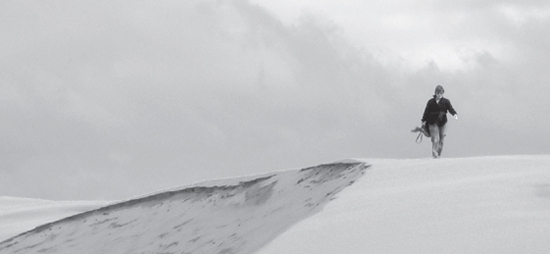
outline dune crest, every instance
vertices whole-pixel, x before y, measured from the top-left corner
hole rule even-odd
[[[195,186],[179,190],[169,191],[127,201],[76,215],[44,225],[0,243],[0,253],[123,253],[253,253],[297,222],[306,218],[317,212],[339,192],[363,175],[369,166],[362,162],[350,162],[331,163],[305,169],[280,172],[235,184],[202,187]]]

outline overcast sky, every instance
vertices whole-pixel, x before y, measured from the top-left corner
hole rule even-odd
[[[117,199],[198,181],[304,167],[346,158],[419,158],[430,156],[430,140],[416,144],[410,130],[418,125],[427,100],[431,98],[436,85],[441,84],[459,115],[459,120],[450,119],[443,157],[525,154],[548,154],[550,150],[550,114],[548,98],[550,90],[550,1],[451,0],[409,1],[380,0],[366,1],[236,0],[232,1],[196,0],[131,1],[127,0],[5,0],[0,5],[0,195],[62,199]]]

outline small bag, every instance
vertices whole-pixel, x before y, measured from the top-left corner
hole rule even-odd
[[[428,126],[426,125],[421,126],[423,127],[417,127],[414,129],[410,131],[413,132],[419,132],[419,133],[416,139],[416,143],[421,143],[422,141],[422,136],[430,137],[431,136],[429,130]]]

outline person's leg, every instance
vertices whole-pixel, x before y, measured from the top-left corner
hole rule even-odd
[[[443,150],[444,139],[446,135],[446,125],[444,125],[439,127],[439,139],[438,152],[438,156],[441,156],[442,148]]]
[[[432,155],[434,158],[438,158],[439,156],[439,151],[438,153],[439,148],[440,138],[439,131],[439,127],[435,124],[431,125],[429,125],[430,135],[431,133],[432,149]]]

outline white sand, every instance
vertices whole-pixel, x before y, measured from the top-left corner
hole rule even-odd
[[[0,197],[0,241],[32,229],[42,224],[54,221],[79,213],[99,208],[110,203],[106,201],[55,201],[34,199],[7,197]]]
[[[299,223],[269,244],[258,254],[291,253],[311,253],[320,254],[343,253],[485,253],[550,253],[550,156],[510,156],[506,157],[495,157],[429,160],[371,160],[373,168],[354,185],[342,192],[337,199],[326,206],[323,212]]]
[[[259,176],[214,181],[196,185],[198,193],[162,191],[151,197],[134,200],[52,224],[0,244],[0,253],[40,253],[124,253],[257,253],[261,254],[292,253],[332,254],[339,253],[548,253],[550,246],[550,156],[503,156],[491,157],[447,159],[388,160],[378,159],[359,160],[373,165],[365,170],[359,166],[326,168],[316,170],[275,172],[268,178],[256,180]],[[4,239],[54,219],[77,213],[79,209],[100,207],[102,202],[58,202],[0,198],[0,239]]]
[[[54,253],[59,254],[80,253],[227,253],[253,253],[297,222],[304,219],[317,212],[339,192],[363,175],[367,166],[362,162],[324,165],[309,169],[280,172],[264,176],[258,176],[246,181],[229,179],[161,193],[120,203],[72,217],[40,227],[27,233],[0,243],[0,253]]]

